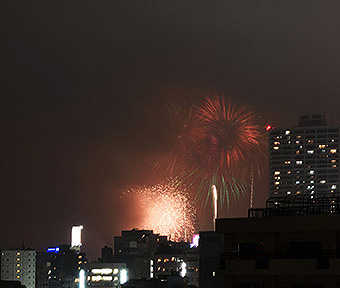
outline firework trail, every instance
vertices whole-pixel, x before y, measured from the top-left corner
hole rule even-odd
[[[217,190],[215,185],[213,185],[212,188],[214,208],[214,224],[213,222],[214,226],[218,215],[218,199]]]
[[[149,187],[139,187],[129,190],[129,192],[136,196],[143,213],[142,225],[143,229],[150,229],[159,234],[169,236],[172,241],[185,241],[189,242],[196,231],[196,211],[194,207],[190,202],[189,195],[187,192],[185,187],[176,179],[169,179],[159,184]]]

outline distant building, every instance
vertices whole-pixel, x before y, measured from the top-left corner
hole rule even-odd
[[[125,263],[109,263],[97,262],[93,262],[87,265],[87,279],[88,287],[102,288],[119,287],[128,281],[128,270]]]
[[[19,249],[15,250],[1,250],[1,280],[10,281],[19,281],[28,288],[35,288],[35,284],[36,280],[35,276],[36,272],[36,251],[29,249]]]
[[[166,246],[166,244],[161,245],[155,253],[155,257],[153,260],[153,277],[168,280],[172,277],[169,276],[177,276],[181,277],[186,284],[195,285],[193,286],[198,287],[199,283],[199,267],[198,248],[190,248],[189,243],[179,242],[169,242]]]
[[[223,252],[220,257],[220,264],[214,275],[223,280],[223,284],[200,287],[212,287],[273,288],[298,288],[302,287],[315,288],[332,288],[339,287],[340,281],[340,215],[329,214],[327,215],[312,215],[277,217],[267,217],[220,219],[216,219],[216,232],[224,235],[224,245]]]
[[[161,236],[158,234],[154,234],[152,230],[143,230],[133,229],[131,230],[126,230],[122,231],[122,235],[114,237],[114,262],[121,263],[126,263],[129,271],[129,279],[136,279],[149,278],[151,273],[150,268],[150,260],[154,258],[154,254],[158,248],[161,243],[167,243],[167,236]]]
[[[36,288],[49,288],[49,281],[48,276],[49,276],[48,272],[50,271],[51,267],[51,260],[52,256],[51,253],[45,252],[37,252],[36,259]]]
[[[270,130],[269,137],[269,169],[270,199],[276,199],[277,205],[289,201],[289,197],[296,195],[314,200],[319,198],[339,196],[340,173],[339,166],[339,126],[327,126],[327,119],[326,115],[320,114],[304,114],[300,116],[298,125],[294,127],[279,128]]]
[[[105,246],[101,249],[101,256],[100,261],[103,262],[108,263],[112,263],[113,261],[113,249],[111,247]]]
[[[51,264],[50,269],[48,272],[49,284],[49,288],[78,288],[79,276],[80,270],[85,268],[87,261],[85,257],[85,254],[73,249],[70,245],[59,245],[61,246],[49,248],[47,251],[52,254],[51,260]]]

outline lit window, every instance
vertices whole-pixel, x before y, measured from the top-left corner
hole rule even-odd
[[[291,161],[286,161],[283,163],[287,164],[291,164]]]
[[[280,171],[276,171],[275,170],[274,175],[279,175],[280,173]]]
[[[20,267],[20,264],[19,263],[15,266]]]
[[[292,132],[290,130],[286,130],[285,133],[285,135],[288,135]]]
[[[314,170],[310,170],[309,173],[311,175],[312,175],[316,172]]]
[[[332,163],[336,163],[336,160],[334,159],[331,160]]]
[[[291,171],[287,171],[287,174],[290,175],[291,173]]]
[[[19,252],[15,253],[19,256],[21,253]]]
[[[20,279],[20,275],[17,275],[16,278],[19,279]]]
[[[20,269],[18,269],[17,268],[16,273],[20,273]]]
[[[298,165],[302,165],[303,161],[301,160],[297,160],[296,163]]]
[[[279,147],[278,146],[274,146],[273,149],[275,150],[279,150]]]
[[[279,185],[281,183],[277,181],[278,182],[273,183],[276,185]]]
[[[300,151],[298,150],[297,149],[296,154],[300,154]]]
[[[332,189],[336,189],[336,185],[332,185],[331,188]]]
[[[322,184],[325,184],[326,182],[326,180],[320,180],[321,185]]]
[[[290,195],[291,193],[291,191],[287,191],[287,194]]]
[[[310,143],[314,143],[314,140],[312,139],[308,139],[308,141],[306,142]]]
[[[307,150],[307,153],[310,154],[314,154],[314,150]]]
[[[22,259],[18,258],[17,257],[17,261],[20,261]]]
[[[334,154],[335,153],[337,152],[337,149],[330,149],[330,153]]]
[[[276,141],[275,140],[274,145],[280,145],[280,142]]]
[[[294,183],[299,184],[300,184],[300,181],[299,180]]]
[[[321,144],[318,146],[320,149],[324,149],[326,146],[327,145]]]
[[[301,192],[302,191],[297,191],[296,194],[300,194]]]

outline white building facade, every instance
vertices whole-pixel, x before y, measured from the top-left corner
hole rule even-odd
[[[32,250],[1,250],[1,280],[10,281],[20,281],[22,285],[24,285],[28,288],[35,288],[36,263],[36,251]]]

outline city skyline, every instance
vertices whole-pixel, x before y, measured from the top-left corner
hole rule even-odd
[[[1,65],[0,106],[1,158],[0,162],[2,201],[0,228],[7,233],[0,240],[0,247],[20,246],[23,241],[36,250],[43,250],[49,245],[65,243],[69,238],[69,226],[80,224],[84,225],[84,249],[93,258],[98,257],[99,247],[112,243],[114,236],[124,229],[138,228],[138,211],[120,198],[122,192],[135,185],[155,185],[163,175],[155,175],[151,166],[162,152],[168,126],[167,106],[181,98],[192,105],[214,93],[223,94],[249,106],[262,116],[264,121],[276,127],[292,126],[297,123],[299,114],[320,112],[330,114],[330,125],[339,125],[339,84],[340,66],[338,33],[340,4],[331,2],[325,7],[324,3],[305,1],[294,3],[233,1],[207,6],[203,2],[167,3],[158,6],[138,3],[77,3],[69,0],[66,5],[47,3],[32,4],[26,3],[2,3],[0,11],[1,33],[6,36],[0,49]],[[267,175],[266,171],[255,184],[255,207],[263,206],[269,194]],[[246,216],[250,201],[248,196],[230,205],[229,216]],[[202,220],[202,229],[209,229],[211,215]]]

